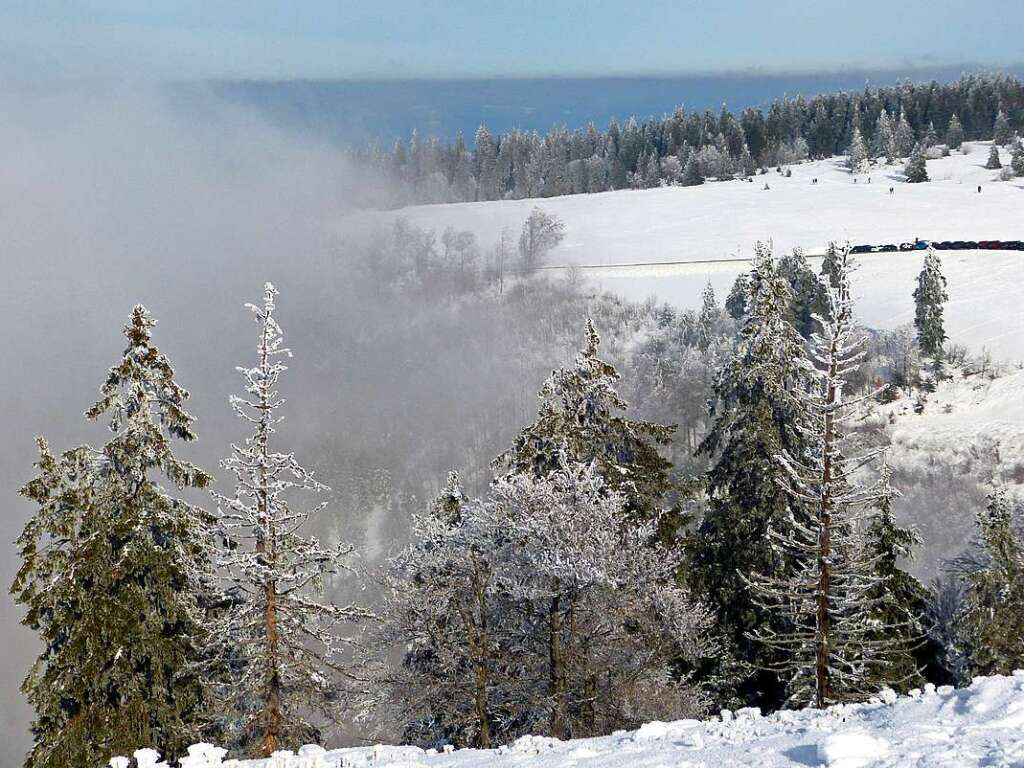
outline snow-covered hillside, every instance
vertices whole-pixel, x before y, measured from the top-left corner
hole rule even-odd
[[[515,233],[536,204],[564,220],[567,239],[550,254],[549,263],[605,266],[585,273],[603,287],[632,298],[656,297],[685,306],[696,306],[703,285],[710,280],[721,297],[745,264],[727,260],[750,257],[754,242],[771,238],[780,252],[799,246],[811,252],[834,239],[873,244],[906,242],[915,239],[1024,239],[1024,180],[994,181],[998,172],[984,169],[990,143],[970,143],[969,152],[927,162],[931,183],[904,184],[900,167],[876,168],[869,174],[851,175],[837,158],[793,166],[790,179],[773,171],[750,182],[741,181],[530,200],[421,206],[386,214],[404,216],[414,224],[441,229],[449,226],[473,231],[485,247],[496,241],[505,226]],[[988,347],[999,357],[1024,360],[1024,303],[1019,299],[1024,281],[1024,252],[943,252],[951,299],[947,314],[947,330],[953,340],[977,349]],[[862,320],[875,327],[890,328],[912,320],[910,293],[922,258],[920,253],[881,253],[861,256],[856,288],[863,298],[858,307]],[[639,262],[698,261],[723,260],[718,264],[612,267]]]
[[[380,746],[324,751],[316,747],[303,747],[296,756],[286,752],[263,761],[220,761],[221,750],[193,747],[193,755],[182,762],[182,768],[212,768],[223,765],[250,768],[667,768],[754,766],[764,768],[823,766],[830,768],[970,768],[974,766],[1024,767],[1024,670],[1011,677],[978,678],[965,690],[930,686],[907,697],[885,696],[866,704],[837,706],[825,711],[810,710],[781,712],[764,718],[755,710],[725,712],[714,720],[648,724],[633,732],[619,732],[610,736],[564,742],[543,737],[524,737],[509,746],[490,751],[464,750],[438,753],[411,747]],[[145,753],[138,768],[153,766],[154,754]]]
[[[976,513],[984,507],[986,496],[996,484],[1024,499],[1024,369],[1011,369],[994,378],[985,372],[967,375],[959,368],[952,371],[952,377],[922,399],[919,393],[911,393],[892,403],[877,407],[870,418],[884,430],[892,448],[888,455],[903,497],[897,507],[901,520],[913,523],[924,542],[917,558],[908,565],[915,574],[927,580],[940,573],[942,561],[960,556],[977,534]]]

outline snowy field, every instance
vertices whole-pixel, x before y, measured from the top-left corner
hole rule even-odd
[[[799,246],[812,253],[832,240],[871,244],[898,243],[919,239],[1024,239],[1024,180],[994,181],[998,172],[984,169],[990,143],[970,143],[970,152],[927,162],[932,182],[914,185],[903,183],[900,167],[876,168],[870,174],[850,175],[837,158],[794,166],[791,179],[772,172],[751,182],[740,181],[529,200],[420,206],[397,212],[419,226],[473,230],[484,248],[495,242],[504,226],[516,234],[531,209],[538,205],[564,220],[567,238],[549,257],[550,264],[599,266],[584,273],[604,288],[632,298],[656,297],[682,306],[697,306],[702,287],[710,280],[721,298],[746,264],[728,260],[749,257],[755,241],[772,239],[779,253]],[[999,358],[1024,360],[1024,252],[942,252],[951,297],[946,328],[952,340],[978,350],[986,346]],[[863,299],[858,309],[864,323],[889,329],[912,320],[911,290],[922,257],[919,252],[863,255],[856,286]],[[629,267],[613,266],[643,262],[709,261],[722,263]]]
[[[257,761],[220,761],[220,751],[193,746],[193,756],[182,762],[182,768],[214,768],[220,765],[251,768],[728,768],[735,765],[768,768],[823,766],[830,768],[967,768],[986,766],[1009,768],[1024,766],[1024,671],[1009,677],[978,678],[968,689],[929,686],[907,697],[884,696],[870,703],[834,707],[828,710],[785,711],[763,718],[755,709],[726,712],[714,720],[648,724],[633,732],[618,732],[610,736],[564,742],[544,737],[524,737],[508,746],[489,751],[463,750],[441,753],[410,747],[373,746],[325,752],[317,747],[302,747],[298,755],[279,753],[272,759]],[[152,755],[143,753],[139,768],[153,766]]]

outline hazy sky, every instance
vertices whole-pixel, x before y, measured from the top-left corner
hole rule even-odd
[[[753,67],[769,71],[971,63],[994,65],[1020,63],[1019,30],[1024,28],[1024,3],[1017,0],[717,0],[401,0],[356,3],[350,0],[165,0],[86,2],[67,0],[0,0],[0,62],[15,60],[22,66],[60,65],[73,75],[79,66],[173,77],[428,77],[447,76],[636,74],[720,71]]]

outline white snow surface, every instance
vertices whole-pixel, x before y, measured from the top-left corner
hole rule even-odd
[[[763,718],[757,710],[745,709],[707,721],[687,720],[669,723],[650,723],[633,732],[618,732],[609,736],[564,742],[544,737],[525,737],[495,750],[423,750],[414,747],[374,746],[327,751],[311,745],[264,760],[241,761],[222,760],[223,750],[197,744],[182,763],[182,768],[544,768],[728,768],[735,765],[768,768],[823,766],[830,768],[970,768],[974,766],[1024,767],[1024,670],[1009,677],[976,678],[967,689],[928,686],[898,699],[890,690],[869,703],[837,706],[826,710],[783,711]],[[140,755],[139,768],[154,768],[154,756],[148,751]]]
[[[773,240],[778,254],[801,246],[809,254],[820,252],[830,240],[869,244],[902,243],[918,238],[932,240],[1024,239],[1024,179],[997,182],[998,171],[984,169],[991,143],[971,141],[968,153],[927,161],[931,182],[911,185],[902,181],[902,166],[875,167],[869,174],[851,175],[836,158],[791,166],[791,179],[771,171],[747,181],[710,182],[699,186],[619,191],[541,199],[417,206],[372,217],[402,216],[417,226],[471,230],[486,249],[496,242],[504,226],[515,236],[534,205],[558,216],[566,225],[566,240],[548,256],[549,265],[598,265],[584,274],[606,289],[637,300],[652,295],[683,307],[699,307],[701,289],[709,280],[722,300],[738,273],[749,265],[729,260],[750,258],[756,241]],[[951,340],[978,350],[985,346],[1002,359],[1024,360],[1024,252],[948,251],[940,253],[950,292],[946,327]],[[860,319],[874,328],[892,328],[913,320],[911,293],[923,257],[921,252],[858,255],[862,267],[854,280]],[[640,262],[659,262],[654,266],[623,266]],[[719,263],[664,263],[712,261]]]
[[[981,453],[991,453],[1009,477],[999,478],[1012,486],[1024,484],[1024,370],[1016,369],[995,378],[979,374],[964,376],[961,370],[954,371],[952,379],[941,383],[928,397],[921,414],[913,412],[913,398],[907,397],[877,409],[889,422],[888,431],[897,456],[909,457],[918,454],[928,457],[943,456],[948,466],[961,468],[966,472]]]

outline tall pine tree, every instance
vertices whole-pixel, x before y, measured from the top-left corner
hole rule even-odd
[[[291,506],[296,492],[318,492],[325,489],[291,454],[275,451],[271,445],[284,401],[277,392],[279,377],[287,368],[279,359],[291,352],[283,346],[283,333],[274,316],[276,289],[267,282],[262,306],[248,305],[258,322],[257,365],[241,369],[246,395],[230,399],[235,412],[254,429],[243,445],[232,445],[232,455],[221,463],[237,478],[234,496],[216,494],[227,538],[221,560],[230,576],[234,599],[218,631],[220,641],[228,646],[228,658],[242,657],[241,671],[224,692],[224,701],[232,706],[247,751],[266,757],[286,745],[320,740],[320,730],[307,718],[312,712],[329,721],[335,720],[342,643],[336,631],[341,622],[369,617],[367,612],[353,605],[341,606],[320,599],[329,578],[346,568],[345,560],[353,548],[343,542],[330,549],[300,533],[310,516],[322,510],[322,504],[305,511]]]
[[[741,335],[731,359],[720,369],[715,386],[712,428],[698,450],[715,461],[708,475],[708,509],[691,544],[691,571],[698,592],[707,595],[719,624],[730,637],[741,660],[762,669],[771,661],[763,646],[750,640],[750,633],[772,621],[770,613],[755,603],[744,579],[756,573],[783,577],[791,572],[793,559],[781,555],[768,539],[769,530],[784,531],[807,518],[803,506],[793,509],[783,487],[784,470],[774,457],[783,452],[800,457],[807,451],[805,418],[794,396],[806,386],[806,369],[802,367],[803,341],[789,320],[792,293],[768,246],[759,243],[748,281]],[[757,672],[740,685],[740,693],[751,703],[772,707],[780,702],[780,692],[775,675]]]
[[[905,649],[896,629],[904,626],[905,618],[878,611],[874,591],[892,586],[874,570],[881,555],[863,544],[857,521],[882,498],[882,483],[860,486],[854,475],[870,457],[845,455],[843,430],[863,398],[845,398],[848,375],[855,371],[864,355],[864,339],[856,334],[853,319],[848,250],[837,261],[837,284],[828,286],[829,314],[817,318],[821,331],[812,336],[809,355],[803,358],[806,368],[814,373],[812,383],[798,398],[810,450],[798,457],[783,450],[775,457],[786,472],[785,488],[795,504],[808,509],[807,520],[783,519],[768,531],[769,542],[795,565],[790,573],[757,573],[747,580],[756,603],[776,619],[754,629],[750,636],[772,652],[769,666],[786,680],[790,704],[810,703],[819,708],[841,701],[859,698],[891,681],[878,677],[893,670],[880,662]]]
[[[933,248],[929,247],[926,253],[922,269],[918,276],[917,285],[913,293],[915,304],[915,324],[919,347],[924,355],[937,359],[941,358],[946,337],[943,320],[944,305],[948,298],[946,287],[946,280],[941,270],[941,261]]]
[[[40,507],[17,540],[22,562],[11,591],[28,610],[23,623],[39,633],[45,648],[21,687],[37,714],[32,726],[34,745],[25,765],[29,768],[60,768],[104,764],[112,756],[149,746],[168,756],[181,755],[187,745],[199,739],[209,711],[201,667],[210,572],[210,516],[201,509],[167,492],[157,479],[161,476],[180,490],[205,487],[212,479],[203,470],[174,456],[171,440],[193,441],[193,417],[183,408],[189,393],[177,384],[169,361],[151,342],[154,321],[142,305],[135,307],[124,331],[128,343],[121,361],[110,370],[99,399],[85,414],[90,419],[108,418],[112,438],[99,450],[83,445],[55,457],[40,438],[39,474],[20,491]]]

